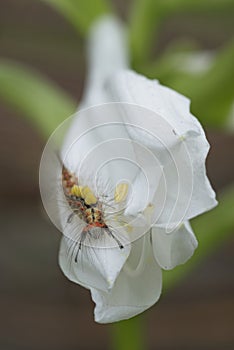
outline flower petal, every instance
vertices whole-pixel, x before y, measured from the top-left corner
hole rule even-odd
[[[191,115],[189,111],[190,100],[184,96],[169,88],[162,85],[156,80],[151,80],[141,75],[129,70],[118,70],[108,81],[108,86],[111,97],[113,101],[129,103],[144,107],[149,110],[153,111],[155,116],[159,115],[161,119],[161,123],[166,123],[172,127],[178,134],[183,134],[189,130],[193,130],[197,131],[199,128],[196,121],[196,118]],[[157,136],[162,136],[157,132],[161,126],[156,119],[154,124],[149,117],[143,118],[142,114],[137,116],[127,113],[125,116],[125,122],[132,122]],[[142,136],[141,140],[145,145],[149,146],[150,137],[148,136],[145,140]],[[138,132],[135,133],[137,139],[144,133]],[[155,148],[155,139],[152,139],[152,148]],[[133,134],[133,130],[129,130],[132,134]]]
[[[132,317],[144,311],[156,303],[160,296],[162,284],[162,275],[161,270],[154,258],[150,241],[149,232],[143,237],[132,244],[132,249],[129,258],[120,273],[113,287],[108,293],[99,291],[95,289],[91,288],[92,300],[96,303],[95,312],[95,320],[100,323],[106,323],[118,321]]]
[[[179,227],[169,234],[163,228],[153,227],[152,230],[152,240],[154,255],[158,263],[162,268],[167,270],[171,269],[180,264],[184,263],[193,255],[194,251],[197,247],[198,243],[190,225],[188,221],[180,225]]]
[[[102,17],[94,23],[89,34],[87,47],[88,65],[88,73],[87,84],[82,102],[82,107],[92,106],[98,104],[110,102],[108,94],[106,90],[106,80],[117,70],[127,68],[129,62],[126,36],[125,30],[122,23],[115,18],[116,17],[108,16]]]
[[[184,136],[184,142],[188,151],[190,157],[192,169],[193,183],[191,198],[185,219],[190,219],[206,211],[211,209],[217,205],[217,203],[214,190],[212,188],[208,178],[206,174],[206,168],[205,161],[210,147],[205,137],[205,134],[200,126],[200,135],[189,135],[189,131]]]
[[[166,164],[163,169],[163,180],[156,190],[154,201],[160,203],[164,202],[164,207],[160,214],[157,217],[157,222],[154,224],[171,227],[174,222],[174,227],[175,227],[182,222],[190,219],[212,208],[217,205],[214,192],[206,175],[205,159],[209,149],[209,144],[203,136],[202,134],[197,135],[187,132],[183,137],[180,144],[171,151],[173,162]]]
[[[119,112],[120,108],[117,104],[106,104],[82,110],[74,116],[72,123],[67,133],[62,149],[62,159],[68,169],[76,174],[81,185],[91,187],[96,195],[110,195],[110,190],[114,194],[113,190],[118,183],[126,181],[130,183],[134,180],[139,170],[133,145]]]
[[[64,236],[61,241],[59,256],[59,263],[62,270],[69,280],[82,285],[87,288],[95,288],[107,292],[113,285],[122,267],[127,259],[131,249],[130,245],[126,245],[122,250],[118,247],[114,248],[108,248],[108,243],[112,238],[110,237],[105,237],[105,243],[107,247],[103,248],[87,245],[83,245],[79,252],[79,244]]]
[[[187,98],[172,90],[159,84],[157,81],[150,80],[133,72],[127,71],[118,71],[109,83],[109,89],[113,99],[117,101],[133,103],[152,111],[147,113],[143,110],[133,114],[126,108],[123,118],[126,122],[134,124],[135,128],[131,127],[127,127],[128,132],[132,139],[139,142],[152,150],[164,169],[164,177],[161,178],[161,186],[159,186],[155,195],[155,204],[165,202],[164,209],[157,223],[168,225],[174,222],[175,226],[180,222],[187,220],[201,213],[214,207],[217,203],[215,199],[215,194],[206,175],[205,161],[209,148],[203,129],[197,119],[190,113],[189,108],[190,102]]]

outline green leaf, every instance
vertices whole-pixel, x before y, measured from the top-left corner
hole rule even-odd
[[[76,106],[76,102],[54,83],[37,72],[21,64],[8,60],[0,60],[0,98],[3,100],[38,127],[41,132],[44,136],[48,137],[61,122],[75,112]]]
[[[227,11],[234,10],[234,0],[135,0],[133,3],[130,19],[130,32],[129,34],[134,66],[136,70],[140,65],[149,59],[150,49],[152,46],[152,42],[156,37],[156,29],[157,31],[164,19],[177,13],[185,13],[197,11],[204,11],[209,15],[212,13],[220,13],[220,11]]]
[[[230,186],[223,192],[219,199],[219,205],[215,209],[192,220],[192,225],[199,242],[198,248],[195,252],[193,257],[186,263],[170,271],[164,271],[163,288],[166,290],[171,287],[176,283],[177,283],[203,261],[207,256],[221,247],[227,241],[229,237],[233,236],[234,224],[234,187]]]
[[[98,18],[110,12],[110,6],[106,0],[40,0],[50,5],[62,14],[81,34],[85,35],[88,31],[92,23]]]
[[[192,112],[207,126],[218,127],[225,126],[234,98],[234,88],[233,84],[234,78],[234,67],[233,63],[234,51],[234,42],[218,54],[215,61],[211,67],[207,72],[198,74],[182,74],[175,76],[168,82],[171,87],[189,97],[192,101],[191,108]]]
[[[184,69],[184,58],[186,58],[190,55],[195,54],[199,52],[196,43],[189,41],[183,40],[179,40],[174,43],[170,44],[163,53],[158,57],[156,61],[152,62],[148,62],[138,67],[138,72],[147,76],[148,78],[153,79],[157,78],[161,82],[167,82],[173,80],[174,77],[180,76]]]

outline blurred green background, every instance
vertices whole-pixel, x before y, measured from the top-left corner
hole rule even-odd
[[[193,223],[201,243],[201,253],[196,252],[191,264],[191,270],[169,288],[172,278],[165,277],[165,288],[160,302],[143,315],[146,346],[150,349],[171,350],[234,350],[234,279],[233,194],[231,188],[234,178],[234,40],[234,2],[227,0],[159,0],[113,1],[105,4],[100,0],[43,0],[0,0],[0,162],[1,170],[0,193],[1,242],[0,249],[0,350],[41,350],[114,349],[119,339],[113,344],[112,340],[114,329],[112,325],[98,325],[93,322],[93,306],[88,291],[68,281],[62,274],[57,264],[57,255],[60,236],[45,214],[40,200],[38,184],[38,166],[47,135],[56,125],[74,111],[81,98],[86,74],[85,47],[85,36],[93,19],[101,13],[113,11],[129,24],[129,32],[132,63],[134,69],[183,93],[192,99],[192,109],[205,127],[211,148],[207,163],[209,177],[221,200],[221,208]],[[202,237],[197,230],[202,227],[210,233],[216,229],[216,245],[205,254],[202,245]],[[173,272],[176,280],[179,268]],[[195,259],[202,254],[203,260]],[[126,340],[126,325],[123,347]]]

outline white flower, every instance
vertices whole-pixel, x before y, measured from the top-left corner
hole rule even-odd
[[[62,161],[74,178],[64,201],[64,185],[60,184],[53,201],[49,195],[52,182],[43,187],[49,178],[48,171],[43,175],[49,159],[44,151],[41,168],[41,177],[42,197],[46,208],[52,220],[63,232],[59,256],[59,263],[64,273],[69,279],[91,290],[92,300],[96,303],[95,312],[95,321],[102,323],[112,322],[129,318],[142,312],[154,304],[161,294],[162,282],[161,268],[171,269],[189,259],[197,246],[197,241],[189,224],[190,219],[210,209],[216,205],[215,195],[206,176],[205,161],[209,148],[204,132],[198,121],[189,111],[189,100],[176,92],[127,69],[127,58],[122,29],[114,19],[104,19],[92,30],[90,42],[90,71],[88,87],[83,102],[83,108],[74,117],[65,138],[61,153]],[[77,202],[82,203],[85,216],[73,207],[72,194]],[[100,227],[96,227],[96,214],[101,216],[99,220]],[[56,175],[61,178],[61,166]]]

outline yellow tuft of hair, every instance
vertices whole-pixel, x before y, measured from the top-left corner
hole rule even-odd
[[[88,205],[92,205],[97,203],[97,199],[92,192],[91,192],[87,194],[84,199],[86,204]]]
[[[127,196],[128,192],[128,184],[126,183],[121,183],[117,185],[115,191],[115,196],[114,196],[116,204],[117,203],[119,203],[125,200]]]
[[[93,194],[91,190],[88,186],[84,186],[83,188],[82,186],[81,195],[83,199],[86,199],[84,198],[90,194]]]
[[[71,189],[71,195],[73,195],[77,197],[82,197],[81,193],[82,189],[82,187],[77,185],[73,185],[73,187]]]

